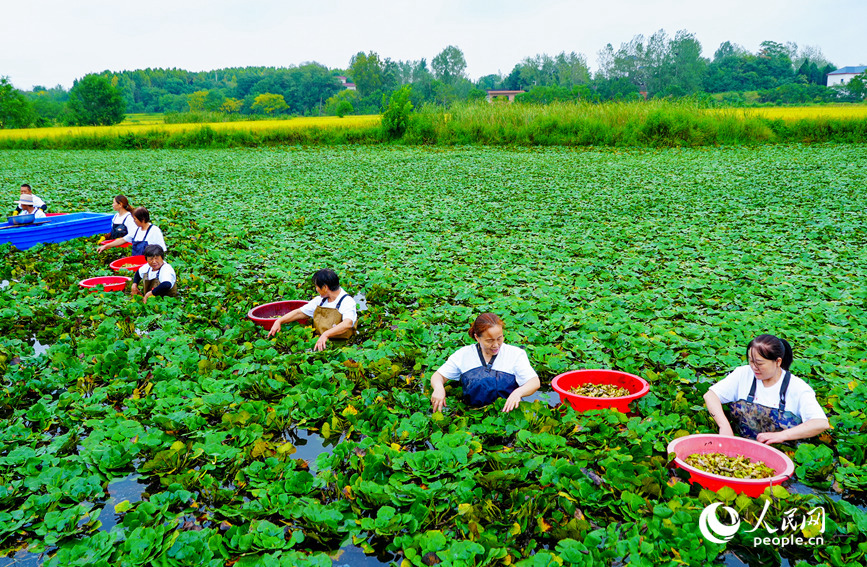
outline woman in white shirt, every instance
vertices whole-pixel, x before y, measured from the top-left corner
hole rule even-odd
[[[123,195],[117,195],[113,200],[112,207],[115,212],[112,222],[112,229],[108,238],[113,239],[121,238],[132,232],[137,228],[132,215],[132,209],[127,198]]]
[[[132,211],[131,215],[136,226],[135,230],[120,238],[105,242],[96,249],[99,253],[106,249],[122,245],[125,242],[132,243],[132,255],[143,255],[145,248],[149,245],[159,245],[165,253],[167,249],[161,230],[150,222],[150,215],[148,210],[143,207],[138,207]]]
[[[494,313],[485,313],[478,316],[467,333],[476,343],[463,347],[451,356],[431,377],[432,394],[431,399],[433,412],[440,411],[446,406],[445,380],[461,380],[464,402],[475,407],[488,405],[501,397],[506,399],[502,412],[509,412],[518,406],[522,398],[533,394],[541,386],[538,376],[531,366],[524,349],[504,343],[503,321]]]
[[[752,438],[767,444],[784,442],[812,437],[828,429],[830,424],[811,387],[803,380],[791,374],[789,369],[793,359],[792,350],[788,342],[773,335],[763,334],[753,339],[747,346],[747,357],[750,365],[738,367],[725,378],[712,386],[704,396],[707,407],[718,426],[720,435],[734,436],[734,431],[721,406],[726,404],[740,436]]]

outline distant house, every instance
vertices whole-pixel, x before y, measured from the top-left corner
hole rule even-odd
[[[347,77],[343,76],[337,76],[336,78],[345,89],[355,91],[356,87],[355,83],[348,82]]]
[[[828,74],[826,87],[844,85],[850,81],[854,77],[863,73],[867,70],[867,66],[848,66],[836,70]]]
[[[522,94],[527,91],[521,90],[490,90],[490,89],[486,91],[486,98],[489,103],[493,102],[494,98],[501,97],[507,97],[510,103],[514,102],[515,98],[518,94]]]

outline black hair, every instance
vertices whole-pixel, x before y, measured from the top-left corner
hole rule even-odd
[[[330,269],[321,269],[314,273],[312,277],[313,282],[316,287],[327,287],[329,290],[334,291],[340,289],[339,279],[337,273]]]
[[[148,210],[144,207],[136,207],[132,212],[133,217],[141,222],[146,223],[150,223],[150,215]]]
[[[791,347],[787,341],[770,334],[763,334],[754,338],[747,346],[746,352],[749,359],[750,349],[755,349],[756,354],[767,360],[773,360],[782,359],[781,366],[783,370],[789,370],[793,360],[793,352]]]
[[[21,187],[26,187],[28,191],[32,191],[32,187],[28,184],[27,183],[23,183],[22,185],[21,183]]]
[[[151,244],[146,246],[144,251],[144,255],[146,259],[157,257],[165,258],[165,252],[162,247],[156,244]]]

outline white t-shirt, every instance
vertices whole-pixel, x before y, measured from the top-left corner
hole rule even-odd
[[[817,418],[826,419],[826,415],[816,398],[814,390],[803,380],[791,374],[789,385],[786,394],[786,402],[785,409],[799,416],[803,422]],[[749,365],[745,365],[737,368],[724,379],[710,387],[724,405],[739,400],[746,400],[753,382],[754,374]],[[782,376],[772,387],[765,387],[762,382],[757,380],[754,402],[770,408],[779,408],[780,392],[785,371]]]
[[[131,234],[135,232],[138,227],[134,222],[132,214],[127,211],[122,212],[124,213],[115,213],[115,214],[111,221],[112,225],[117,224],[123,224],[127,229],[127,234]]]
[[[160,284],[168,282],[173,288],[177,280],[175,271],[169,264],[163,263],[159,270],[154,270],[147,264],[142,265],[138,270],[138,273],[142,280],[152,280],[156,278]]]
[[[320,296],[315,297],[302,307],[300,308],[303,313],[309,317],[313,317],[316,307],[322,306],[328,308],[336,308],[340,298],[346,295],[342,302],[338,310],[342,317],[342,320],[346,320],[357,321],[357,305],[353,297],[349,295],[341,288],[338,290],[337,301],[331,302],[326,300],[325,303],[321,303],[323,298]]]
[[[136,225],[135,230],[131,231],[122,238],[128,242],[133,243],[145,240],[145,234],[147,234],[147,239],[148,245],[159,245],[165,253],[167,249],[161,230],[152,223],[149,229],[143,230],[137,227]]]
[[[35,195],[31,195],[32,197],[33,202],[33,206],[39,209],[45,206],[45,202],[40,198]]]
[[[521,348],[504,343],[500,348],[491,369],[515,375],[519,387],[538,376],[531,366],[526,352]],[[463,347],[449,357],[445,364],[440,367],[438,371],[445,378],[451,380],[457,379],[464,373],[475,368],[480,368],[482,364],[477,349],[477,343]]]

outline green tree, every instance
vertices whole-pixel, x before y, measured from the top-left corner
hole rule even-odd
[[[411,85],[405,85],[391,94],[387,108],[383,114],[381,123],[384,131],[389,138],[396,139],[402,137],[408,127],[410,116],[413,106],[410,100],[411,89]]]
[[[0,77],[0,128],[26,128],[32,123],[35,117],[33,107],[23,94],[19,91],[9,82],[7,77]]]
[[[286,110],[288,106],[283,95],[270,93],[266,93],[256,96],[251,108],[255,110],[260,110],[269,115],[281,110]]]
[[[434,77],[438,80],[450,85],[455,83],[464,78],[464,76],[467,64],[462,51],[457,47],[449,45],[434,58],[431,63],[434,73]]]
[[[350,61],[349,73],[361,97],[366,97],[380,90],[383,85],[383,64],[377,53],[371,51],[368,55],[360,52],[353,56]]]
[[[68,107],[70,111],[72,123],[79,125],[111,125],[119,123],[124,120],[125,103],[118,89],[112,86],[108,79],[103,76],[92,74],[75,81],[69,95]]]

